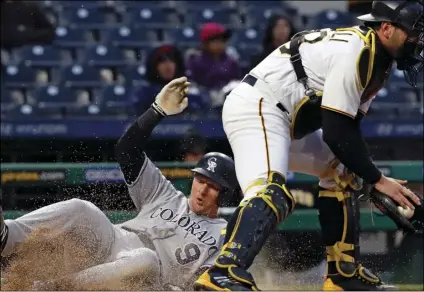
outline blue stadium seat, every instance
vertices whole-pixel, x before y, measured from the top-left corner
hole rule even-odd
[[[422,108],[415,106],[399,106],[401,107],[397,107],[398,113],[400,118],[404,119],[415,120],[420,120],[422,121],[424,116]]]
[[[261,50],[261,47],[259,46],[255,47],[239,47],[237,51],[240,57],[240,65],[243,67],[247,67],[250,65],[251,59],[254,55],[258,54]]]
[[[129,0],[125,0],[123,1],[115,1],[116,5],[124,7],[127,9],[141,8],[156,9],[161,8],[168,7],[168,3],[165,1],[149,1]]]
[[[146,70],[145,66],[142,64],[134,64],[124,67],[120,73],[124,80],[123,80],[127,86],[134,86],[142,82],[143,81],[145,76]]]
[[[103,27],[108,26],[108,22],[106,20],[106,15],[96,8],[85,8],[73,7],[69,7],[64,11],[63,18],[67,22],[67,26],[75,27],[77,28],[96,29],[105,28]]]
[[[85,46],[90,42],[89,33],[87,30],[80,28],[72,28],[60,26],[56,28],[56,37],[54,41],[54,45],[62,47],[70,48],[77,47],[83,47]]]
[[[97,97],[100,107],[102,114],[110,115],[123,114],[128,114],[131,110],[131,104],[128,96],[130,92],[129,88],[121,85],[109,85],[102,89],[99,96]]]
[[[75,91],[72,88],[63,86],[61,87],[54,85],[47,85],[37,88],[33,93],[33,98],[37,101],[36,106],[41,113],[46,114],[63,114],[66,108],[77,107],[77,100]]]
[[[127,61],[123,52],[123,51],[116,47],[111,45],[110,46],[102,45],[96,45],[87,48],[84,53],[83,60],[87,63],[92,66],[101,67],[118,67],[127,65]]]
[[[29,67],[22,63],[16,65],[12,65],[2,66],[2,82],[6,87],[17,88],[25,88],[32,87],[36,85],[36,72],[33,68]]]
[[[200,38],[198,29],[194,27],[186,27],[182,28],[177,28],[169,29],[165,31],[165,39],[168,41],[176,43],[179,45],[190,45],[197,46],[199,43]]]
[[[275,1],[271,0],[267,1],[254,1],[251,0],[247,1],[240,1],[239,6],[243,7],[246,11],[252,12],[255,10],[260,10],[264,11],[269,10],[279,14],[287,15],[291,17],[297,16],[298,12],[297,8],[289,4],[285,1]]]
[[[197,0],[189,1],[191,0],[182,1],[182,3],[186,5],[184,6],[192,10],[201,10],[209,8],[210,9],[214,9],[227,8],[226,1],[205,1]]]
[[[20,56],[27,66],[34,67],[50,67],[59,66],[62,64],[62,60],[60,50],[57,49],[51,46],[44,46],[36,45],[34,46],[27,46],[23,47],[20,51]]]
[[[17,107],[19,107],[19,103],[18,103],[13,99],[11,91],[2,86],[1,89],[1,94],[0,98],[1,104],[0,102],[1,112],[2,114],[6,112],[8,112],[16,108]]]
[[[246,29],[236,30],[233,33],[235,39],[238,45],[245,46],[254,46],[256,47],[261,45],[262,38],[263,36],[261,32],[260,32],[255,28],[250,28]]]
[[[330,28],[335,29],[335,28],[351,26],[355,24],[356,22],[355,18],[351,14],[335,10],[326,10],[328,11],[323,11],[317,14],[311,18],[308,26],[313,29]]]
[[[23,120],[33,122],[34,118],[35,117],[40,116],[40,115],[37,109],[32,106],[28,104],[24,104],[13,107],[9,110],[5,111],[2,107],[1,112],[1,118],[4,119]]]
[[[380,104],[384,103],[399,104],[416,103],[418,100],[417,93],[409,88],[395,88],[388,86],[383,88],[382,88],[377,94],[374,101],[376,103],[380,103]]]
[[[267,25],[269,18],[274,14],[285,14],[282,12],[284,11],[279,8],[270,8],[259,6],[255,8],[247,10],[247,14],[246,16],[247,20],[246,22],[249,26],[253,27],[254,26],[257,28],[265,28]]]
[[[158,8],[154,9],[155,8],[140,8],[136,7],[126,12],[124,16],[124,23],[129,26],[132,25],[143,28],[167,28],[172,27],[169,16],[168,12],[162,9]]]
[[[78,87],[82,88],[99,87],[105,84],[100,74],[100,69],[91,66],[85,65],[81,65],[69,65],[64,67],[61,71],[61,75],[60,79],[62,84],[68,87]]]
[[[60,0],[62,1],[58,1],[62,7],[66,9],[71,7],[74,8],[99,8],[107,6],[107,1],[103,1],[85,0],[78,0],[74,1],[70,0]]]
[[[216,22],[228,26],[232,26],[233,20],[232,22],[232,17],[233,11],[226,9],[220,9],[207,8],[199,10],[189,10],[189,22],[193,25],[200,26],[206,23],[211,22]]]
[[[149,31],[141,27],[137,28],[133,28],[125,26],[120,27],[101,31],[101,36],[102,42],[110,43],[115,46],[122,47],[139,47],[143,45],[158,41],[158,37],[156,31]]]

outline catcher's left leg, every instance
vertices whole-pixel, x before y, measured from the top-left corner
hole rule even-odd
[[[359,191],[362,187],[362,181],[352,174],[349,174],[344,166],[336,161],[334,156],[322,139],[321,130],[292,143],[290,151],[290,162],[289,169],[296,172],[306,173],[320,178],[320,185],[321,189],[318,200],[319,216],[323,239],[327,248],[327,274],[323,289],[335,291],[352,290],[397,290],[392,286],[384,285],[380,279],[362,266],[359,261],[359,248],[360,216],[358,199]]]
[[[194,290],[231,291],[247,291],[258,290],[252,276],[248,270],[268,237],[283,220],[293,211],[295,203],[292,196],[284,184],[288,165],[288,150],[290,146],[290,136],[288,124],[284,121],[282,112],[274,104],[263,99],[261,93],[245,83],[241,83],[226,99],[223,111],[223,119],[224,127],[234,154],[237,177],[244,195],[244,200],[236,210],[227,226],[226,243],[222,248],[212,267],[202,274],[194,284]]]

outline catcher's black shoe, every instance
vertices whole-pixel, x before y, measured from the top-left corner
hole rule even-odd
[[[255,283],[253,278],[250,273],[243,269],[234,265],[230,267],[226,268],[212,267],[201,275],[195,282],[193,286],[195,291],[260,291],[257,287]]]
[[[398,288],[394,286],[384,284],[379,277],[375,275],[367,269],[359,265],[357,270],[352,277],[346,277],[339,274],[332,275],[328,275],[324,283],[323,287],[323,291],[398,291]]]
[[[8,228],[4,221],[2,208],[0,205],[0,236],[1,240],[0,244],[1,251],[3,251],[3,249],[6,244],[6,243],[8,236]]]

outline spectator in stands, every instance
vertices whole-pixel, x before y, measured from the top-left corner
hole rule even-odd
[[[252,57],[251,62],[250,69],[254,68],[258,64],[273,51],[278,47],[287,42],[294,36],[297,32],[290,18],[282,15],[272,15],[269,19],[265,32],[262,44],[263,49],[261,53]]]
[[[184,76],[185,67],[181,53],[176,47],[169,45],[163,45],[153,50],[147,58],[146,67],[146,80],[138,87],[134,91],[131,95],[131,100],[135,108],[136,114],[139,115],[146,111],[153,102],[155,97],[167,83],[176,78]]]
[[[41,9],[36,2],[15,0],[11,1],[1,0],[1,47],[4,49],[11,49],[27,45],[46,44],[51,44],[55,37],[55,28]]]
[[[184,136],[181,146],[180,151],[181,149],[182,160],[185,162],[194,162],[194,163],[198,162],[203,155],[207,153],[207,143],[205,137],[199,133],[195,132],[190,132]]]
[[[240,79],[241,75],[241,70],[237,61],[226,53],[228,39],[231,37],[231,32],[221,25],[216,23],[206,23],[201,29],[200,35],[201,43],[201,49],[198,54],[193,55],[187,62],[187,75],[191,81],[193,81],[199,85],[209,89],[219,90],[231,81]]]

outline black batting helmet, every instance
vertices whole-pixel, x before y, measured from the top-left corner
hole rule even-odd
[[[241,194],[240,189],[236,175],[235,169],[235,165],[233,159],[226,155],[222,153],[216,152],[209,152],[203,156],[192,170],[194,172],[202,175],[208,178],[222,187],[222,189],[219,194],[219,206],[223,206],[232,203],[236,203],[238,204],[237,200],[241,199],[240,196]]]
[[[418,75],[422,69],[424,64],[424,58],[423,54],[424,44],[424,18],[423,10],[424,10],[422,1],[415,0],[397,1],[383,1],[373,1],[372,10],[370,14],[359,16],[358,19],[364,21],[365,23],[378,22],[389,22],[403,29],[408,34],[408,38],[405,42],[403,49],[396,58],[397,68],[404,71],[407,82],[413,86],[416,85]]]

